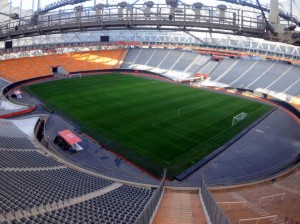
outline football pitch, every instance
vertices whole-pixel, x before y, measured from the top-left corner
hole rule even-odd
[[[24,90],[42,100],[48,107],[62,114],[79,125],[81,130],[109,148],[146,170],[156,175],[160,175],[163,168],[168,168],[169,177],[172,178],[197,162],[228,141],[259,118],[272,109],[271,106],[242,98],[167,82],[115,73],[107,75],[97,75],[86,77],[60,80],[31,85],[23,87]],[[243,112],[248,113],[247,117],[236,125],[232,126],[232,120],[234,116]]]

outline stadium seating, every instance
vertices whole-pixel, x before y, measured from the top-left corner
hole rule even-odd
[[[128,186],[122,186],[105,194],[83,202],[50,212],[47,212],[41,215],[33,216],[29,218],[36,221],[39,220],[51,220],[62,223],[67,223],[68,220],[71,223],[106,223],[127,224],[134,223],[138,216],[140,215],[151,196],[154,191],[136,187]]]
[[[289,101],[290,97],[294,97],[299,96],[300,92],[300,77],[299,75],[300,67],[296,65],[289,65],[281,62],[267,61],[260,61],[240,59],[238,60],[229,59],[225,59],[216,66],[209,74],[210,81],[212,81],[218,86],[229,86],[237,88],[242,88],[256,90],[269,94],[276,96],[284,100]],[[202,67],[205,68],[206,66]]]
[[[192,51],[173,50],[159,49],[147,49],[142,48],[138,49],[130,49],[121,68],[128,69],[146,70],[158,73],[174,80],[181,80],[188,77],[196,74],[199,70],[210,58],[209,56],[204,56]]]
[[[300,95],[300,79],[298,75],[300,69],[299,66],[285,64],[281,62],[269,61],[260,61],[245,59],[226,59],[220,62],[214,61],[208,56],[202,55],[192,51],[146,48],[134,48],[129,50],[125,49],[109,50],[100,50],[59,54],[53,54],[42,56],[20,58],[0,61],[0,75],[10,81],[15,81],[52,74],[51,66],[60,65],[68,72],[85,71],[119,68],[141,70],[146,70],[158,73],[176,81],[180,81],[195,75],[196,73],[209,74],[210,85],[228,86],[258,90],[263,92],[272,94],[286,100],[290,100],[289,96],[296,96]]]
[[[17,151],[1,150],[0,148],[0,168],[20,168],[41,167],[46,167],[57,166],[61,165],[61,164],[37,152],[33,151],[23,151],[19,150]]]
[[[256,88],[255,85],[259,83],[258,80],[265,77],[266,78],[268,79],[269,78],[269,74],[271,74],[271,78],[273,76],[272,71],[274,72],[273,69],[273,67],[277,65],[272,62],[259,61],[255,61],[255,63],[253,67],[252,67],[244,73],[242,74],[244,75],[236,79],[231,83],[233,87],[237,87],[249,89],[253,88],[255,89]],[[268,83],[268,81],[265,82]]]
[[[43,154],[34,145],[31,141],[31,134],[37,121],[36,117],[27,119],[9,120],[0,120],[0,223],[93,223],[134,223],[155,191],[155,189],[149,189],[127,185],[118,184],[114,189],[109,187],[114,185],[112,181],[90,175],[68,168],[64,165]],[[102,189],[107,189],[103,194],[97,195]],[[73,200],[69,206],[70,200]],[[88,194],[89,198],[85,199]]]
[[[34,149],[35,147],[28,138],[28,136],[17,127],[12,121],[0,119],[0,149]]]
[[[299,71],[300,67],[298,66],[289,66],[291,67],[285,75],[280,77],[277,81],[278,82],[274,82],[270,87],[271,90],[277,92],[282,92],[295,96],[300,95],[300,87],[299,89],[300,81]]]
[[[76,197],[102,188],[107,186],[112,183],[106,180],[87,175],[67,168],[61,168],[61,169],[41,171],[0,171],[1,187],[0,194],[6,202],[1,207],[3,212],[8,204],[12,210],[24,207],[40,206],[41,205],[65,200],[69,198]],[[20,196],[24,200],[19,201]]]
[[[10,137],[0,136],[0,148],[11,149],[30,149],[34,148],[33,143],[32,145],[31,141],[26,138],[20,138]]]
[[[1,214],[11,214],[18,211],[27,210],[61,201],[82,197],[77,203],[57,209],[50,209],[46,212],[40,212],[31,216],[17,217],[13,223],[124,223],[134,223],[155,191],[146,188],[123,185],[104,194],[87,200],[83,199],[85,195],[100,191],[114,184],[112,181],[90,175],[68,168],[64,165],[40,153],[28,135],[15,122],[8,120],[0,120],[0,223],[2,222]],[[11,81],[16,81],[51,74],[51,65],[60,65],[69,72],[119,68],[145,70],[156,72],[174,80],[181,80],[193,76],[197,73],[209,74],[210,80],[230,86],[261,90],[267,92],[283,93],[293,96],[300,95],[300,85],[299,66],[270,61],[241,60],[226,59],[220,62],[214,61],[208,56],[204,56],[191,51],[156,49],[125,49],[123,50],[104,50],[59,54],[6,60],[0,62],[0,75]],[[239,204],[229,208],[227,203],[220,205],[233,223],[237,222],[243,218],[251,218],[266,215],[277,215],[281,221],[287,216],[300,219],[299,215],[294,213],[300,207],[299,190],[299,170],[284,178],[251,187],[239,188],[228,190],[212,191],[219,202],[231,202],[246,201],[245,208]],[[262,197],[284,193],[284,199],[276,199],[276,203],[259,203]],[[0,89],[4,87],[8,82],[0,80]]]
[[[219,65],[210,73],[209,74],[210,79],[215,81],[217,79],[223,75],[223,73],[235,66],[235,65],[237,62],[236,60],[230,59],[226,59],[219,63]]]
[[[126,56],[127,50],[117,49],[115,50],[99,50],[95,51],[79,52],[59,54],[54,54],[42,56],[31,57],[27,57],[15,59],[11,59],[0,61],[0,73],[2,77],[8,80],[13,82],[31,78],[43,76],[52,74],[51,66],[60,65],[68,72],[85,71],[93,70],[110,69],[116,68],[120,67],[120,62],[122,62]]]
[[[214,69],[218,64],[218,62],[216,61],[209,61],[205,64],[206,65],[202,67],[199,71],[199,73],[204,74],[208,74],[212,73],[212,72]]]
[[[232,68],[224,73],[224,76],[222,75],[215,80],[218,82],[225,83],[230,85],[233,82],[241,76],[242,76],[244,72],[246,72],[250,69],[255,65],[256,61],[247,60],[243,61],[244,60],[239,60],[237,64]]]
[[[0,119],[0,136],[12,137],[26,137],[26,134],[19,129],[12,121],[8,120]]]
[[[300,203],[299,191],[300,181],[299,177],[300,173],[300,169],[298,168],[293,171],[287,176],[279,178],[275,181],[273,180],[264,182],[259,184],[222,190],[211,190],[216,200],[224,211],[227,216],[232,223],[238,223],[239,219],[256,218],[267,216],[277,216],[275,223],[283,223],[286,217],[296,220],[300,220],[300,215],[299,211]],[[265,223],[271,223],[270,221]],[[258,223],[264,223],[263,221]]]
[[[286,71],[292,66],[286,65],[288,64],[283,64],[279,62],[278,63],[270,62],[265,62],[267,68],[268,68],[258,80],[257,78],[257,81],[252,83],[248,88],[253,89],[261,88],[266,89],[264,88],[268,89],[271,84],[277,80],[283,75],[285,75],[285,71]]]

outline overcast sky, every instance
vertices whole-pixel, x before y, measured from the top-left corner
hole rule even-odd
[[[25,9],[32,9],[32,5],[35,11],[37,8],[37,4],[38,0],[0,0],[0,5],[7,4],[11,1],[14,7],[18,7],[22,4],[22,8]],[[87,7],[91,7],[97,4],[101,3],[106,4],[107,2],[110,4],[116,4],[123,1],[127,0],[91,0],[84,3],[83,2],[83,6]],[[222,2],[217,0],[178,0],[188,4],[192,4],[196,2],[201,2],[204,4],[211,6],[215,6],[219,4],[222,4]],[[51,3],[58,1],[59,0],[40,0],[40,3],[42,8]],[[290,0],[279,0],[279,2],[283,5],[285,9],[289,9],[289,4]],[[165,4],[166,0],[151,0],[156,3],[161,4]],[[270,0],[261,0],[259,1],[263,4],[269,3]],[[73,6],[67,6],[62,8],[63,9],[72,9],[75,7]],[[139,0],[138,3],[142,4],[150,0]],[[136,0],[128,0],[126,1],[130,3],[136,2]],[[294,2],[300,2],[300,0],[294,0]],[[256,2],[256,0],[247,0],[249,1]]]
[[[110,4],[116,4],[125,0],[91,0],[83,4],[86,6],[93,6],[96,1],[96,4],[103,3],[105,4],[107,2]],[[14,6],[19,6],[22,1],[22,4],[23,8],[31,8],[32,6],[32,0],[11,0]],[[195,2],[201,2],[208,5],[212,4],[214,5],[219,3],[215,3],[220,1],[212,0],[209,1],[205,0],[181,0],[184,2],[188,4],[191,4]],[[44,6],[53,2],[59,1],[57,0],[40,0],[41,6]],[[152,0],[156,3],[163,4],[167,1],[163,0]],[[260,0],[261,3],[267,3],[270,1],[268,0]],[[132,3],[136,1],[137,0],[127,0],[127,2]],[[140,0],[139,3],[143,3],[149,0]],[[288,0],[278,0],[281,2],[285,2]],[[35,5],[37,5],[37,1],[39,0],[34,0]],[[1,1],[9,1],[7,0],[0,0]],[[255,2],[257,0],[251,0]]]

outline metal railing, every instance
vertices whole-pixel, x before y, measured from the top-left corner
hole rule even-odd
[[[271,215],[273,216],[256,217],[254,218],[240,219],[238,223],[239,224],[240,224],[244,222],[248,223],[251,222],[256,224],[260,224],[258,223],[262,220],[266,220],[266,219],[271,221],[271,223],[275,223],[274,222],[277,218],[279,216],[275,215]]]
[[[207,187],[204,179],[202,174],[201,190],[200,193],[202,197],[205,209],[206,209],[207,213],[212,224],[230,224],[230,222],[218,204],[214,199],[211,193]]]
[[[135,224],[149,224],[156,210],[160,200],[163,195],[165,183],[165,181],[167,170],[164,170],[163,176],[162,180],[160,184],[153,195],[146,205],[144,210],[143,211],[139,216],[136,221]]]
[[[167,5],[163,4],[159,4],[152,8],[150,14],[146,14],[143,10],[144,4],[136,4],[134,8],[127,8],[120,11],[115,8],[104,8],[98,11],[86,8],[79,12],[75,12],[71,10],[58,11],[38,16],[35,21],[31,21],[31,17],[25,17],[18,21],[5,21],[0,24],[0,39],[5,39],[20,38],[26,36],[32,36],[45,34],[58,33],[70,31],[70,32],[86,30],[125,29],[129,28],[146,30],[149,29],[156,30],[157,28],[167,30],[186,30],[203,32],[204,30],[212,32],[238,34],[257,37],[265,32],[265,22],[260,19],[260,13],[252,12],[246,10],[234,9],[226,9],[226,11],[221,11],[216,7],[209,7],[203,8],[196,13],[187,6],[181,7],[179,12],[171,12]]]
[[[245,208],[247,201],[230,201],[228,202],[217,202],[217,204],[222,205],[226,205],[226,208],[229,209],[233,206],[232,205],[234,206],[238,205],[242,205],[239,207]]]
[[[266,198],[268,203],[269,201],[270,203],[274,201],[275,197],[276,198],[280,200],[283,200],[285,195],[285,191],[284,193],[277,194],[266,196],[261,197],[258,204],[261,204],[263,200],[264,201]]]

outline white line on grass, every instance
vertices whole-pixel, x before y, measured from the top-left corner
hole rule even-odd
[[[215,135],[203,142],[187,151],[186,153],[182,154],[171,161],[170,160],[170,164],[172,163],[178,159],[183,157],[184,156],[189,154],[198,149],[198,147],[209,141],[210,141],[226,131],[233,127],[234,126],[230,126],[227,128]],[[250,116],[254,116],[252,115],[263,108],[264,107],[260,107],[258,108],[246,117],[247,118],[249,119]],[[254,120],[252,123],[255,122]]]

